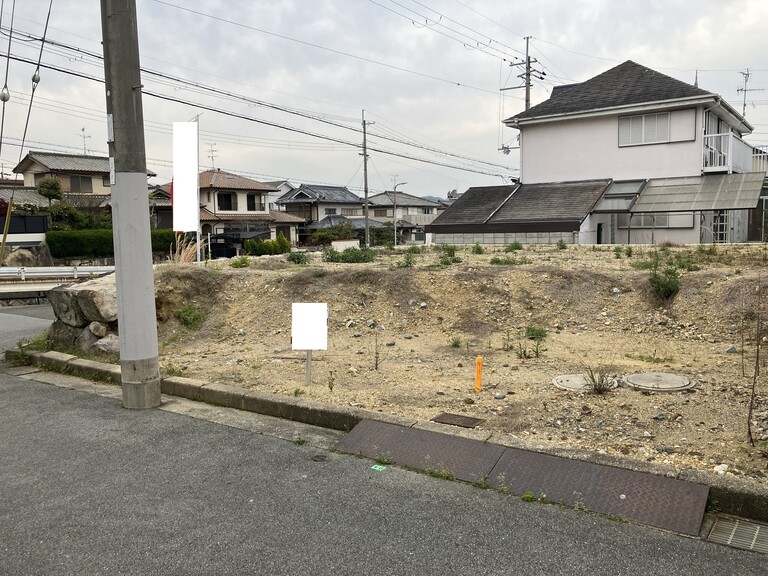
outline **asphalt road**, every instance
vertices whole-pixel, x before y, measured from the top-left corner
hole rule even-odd
[[[521,501],[517,498],[392,467],[374,471],[372,461],[160,409],[132,411],[121,408],[120,400],[44,384],[4,373],[0,365],[0,575],[126,574],[403,575],[573,575],[702,575],[713,574],[766,575],[766,557],[555,506]],[[221,415],[223,409],[199,408]]]
[[[20,340],[33,338],[49,327],[55,318],[52,308],[48,303],[43,305],[21,306],[6,306],[0,307],[0,351],[15,347]]]

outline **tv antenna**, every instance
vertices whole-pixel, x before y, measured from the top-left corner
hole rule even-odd
[[[744,77],[744,83],[743,87],[737,88],[737,92],[743,92],[743,101],[742,116],[746,118],[746,104],[747,92],[756,91],[763,91],[763,88],[747,88],[748,83],[751,73],[747,67],[746,71],[742,71],[738,72]]]

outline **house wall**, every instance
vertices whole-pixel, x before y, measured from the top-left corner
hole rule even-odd
[[[42,166],[35,165],[23,174],[24,182],[24,186],[36,188],[35,176],[39,174],[43,174],[52,176],[58,179],[63,193],[69,193],[71,189],[70,179],[69,175],[63,174],[49,174]],[[91,175],[92,191],[91,193],[95,195],[107,195],[111,194],[111,187],[103,185],[106,177],[108,183],[108,175],[98,175]]]
[[[236,214],[248,214],[252,215],[259,214],[269,214],[268,195],[267,191],[240,191],[211,189],[207,188],[200,190],[200,203],[207,209],[213,213]],[[217,201],[217,195],[219,192],[236,194],[237,198],[237,210],[223,210],[219,208]],[[259,194],[263,197],[265,205],[265,209],[252,211],[247,210],[247,197],[249,193]]]
[[[513,242],[519,242],[524,245],[535,244],[557,244],[561,239],[567,244],[574,244],[578,242],[578,235],[571,232],[532,232],[528,233],[432,233],[432,241],[436,244],[445,244],[466,245],[478,243],[482,245],[507,245]]]
[[[699,175],[702,168],[702,131],[699,120],[702,116],[701,108],[672,111],[670,118],[670,140],[676,140],[668,143],[618,147],[618,114],[575,120],[568,120],[524,126],[521,132],[521,179],[524,184],[609,178],[616,180],[656,178]]]
[[[585,219],[579,231],[578,244],[597,244],[597,238],[598,224],[602,224],[602,244],[658,244],[666,242],[677,244],[699,244],[699,219],[698,214],[690,213],[669,214],[669,227],[652,229],[646,228],[634,228],[630,230],[618,227],[618,216],[610,214],[592,214]]]
[[[335,214],[339,215],[343,215],[342,209],[354,209],[356,213],[351,216],[363,216],[363,208],[362,203],[358,205],[354,204],[342,204],[322,203],[317,205],[317,213],[313,215],[316,220],[321,220],[329,214],[325,211],[328,209],[334,209],[336,210]],[[372,217],[372,210],[371,215]]]

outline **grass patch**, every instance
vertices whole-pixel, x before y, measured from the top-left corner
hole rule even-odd
[[[229,262],[229,266],[233,268],[247,268],[250,264],[250,260],[247,256],[243,255],[232,259]]]
[[[490,259],[489,263],[492,265],[505,266],[513,266],[518,265],[525,264],[530,262],[530,260],[524,256],[519,258],[513,257],[505,257],[495,256]]]
[[[304,252],[290,252],[286,257],[287,261],[299,265],[305,265],[309,263],[309,256]]]
[[[429,476],[446,480],[455,480],[454,475],[450,472],[446,470],[440,470],[428,468],[423,470],[423,473]]]
[[[525,329],[525,338],[532,340],[541,340],[547,337],[547,330],[541,326],[528,325]]]
[[[176,317],[182,325],[191,330],[195,330],[200,328],[206,319],[206,314],[199,306],[194,303],[187,303],[177,310]]]
[[[505,252],[511,252],[523,250],[523,246],[520,242],[516,241],[511,243],[505,247]]]

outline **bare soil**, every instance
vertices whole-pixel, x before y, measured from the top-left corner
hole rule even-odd
[[[631,256],[600,247],[528,247],[515,253],[459,251],[462,262],[441,267],[435,250],[414,255],[413,267],[403,267],[405,253],[381,254],[372,264],[330,264],[314,253],[308,266],[289,264],[284,257],[255,257],[247,269],[234,269],[221,260],[202,267],[163,265],[156,276],[163,372],[334,404],[349,405],[426,421],[444,411],[483,419],[478,428],[494,439],[510,435],[530,446],[584,450],[684,468],[721,471],[768,485],[768,374],[766,316],[768,250],[765,245],[721,245],[711,249],[663,248],[660,257],[680,262],[680,292],[669,301],[660,301],[651,287],[648,270],[637,269],[638,263],[650,260],[656,249],[636,246]],[[664,372],[695,380],[696,387],[680,393],[643,392],[622,385],[604,394],[556,389],[552,382],[556,376],[585,373],[589,368],[621,378],[633,373]],[[328,302],[330,316],[328,350],[313,352],[313,384],[305,386],[305,352],[291,350],[291,304],[295,302]],[[183,305],[204,311],[207,319],[199,329],[188,329],[177,320],[177,312]],[[475,392],[475,357],[483,356],[482,392]],[[499,266],[488,263],[492,257],[526,259],[524,264]],[[748,409],[755,384],[752,429],[755,445],[748,443]],[[547,330],[540,342],[524,337],[528,326]]]

